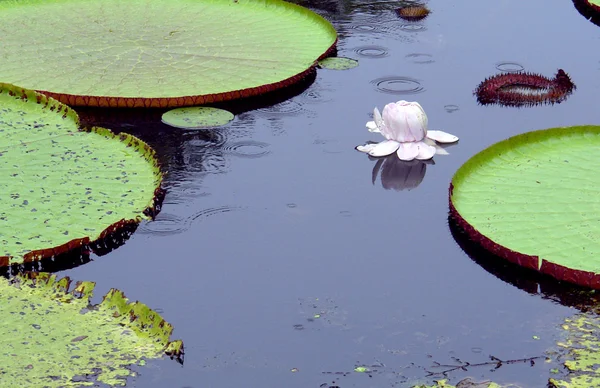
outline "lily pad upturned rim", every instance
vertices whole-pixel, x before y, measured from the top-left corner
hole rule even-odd
[[[326,19],[312,11],[301,6],[280,0],[237,0],[233,2],[225,0],[196,0],[200,3],[204,1],[210,3],[244,6],[248,4],[255,6],[264,4],[265,9],[285,9],[286,13],[293,12],[313,21],[323,29],[325,35],[331,42],[328,47],[319,48],[319,53],[315,52],[310,64],[306,64],[307,68],[294,74],[289,74],[284,78],[271,77],[271,82],[263,83],[255,82],[255,85],[238,89],[232,88],[212,93],[174,95],[176,96],[161,96],[157,97],[145,95],[142,90],[139,96],[129,96],[109,95],[101,93],[88,95],[84,94],[71,93],[67,90],[63,91],[57,91],[50,88],[39,88],[34,85],[25,84],[17,80],[4,78],[0,70],[0,81],[8,82],[21,85],[38,91],[71,106],[80,106],[118,108],[167,108],[202,105],[243,98],[260,95],[292,85],[307,77],[316,67],[318,61],[335,53],[338,40],[336,29]],[[32,5],[40,0],[17,0],[12,2],[7,2],[5,6],[25,4]],[[61,0],[62,3],[71,2],[79,0]],[[296,67],[301,68],[305,63]],[[264,23],[255,23],[259,26]],[[255,58],[250,58],[255,62]]]
[[[600,27],[600,6],[591,3],[587,0],[573,0],[574,5],[577,11],[585,18],[594,24]]]
[[[54,370],[53,366],[60,367],[61,362],[52,363],[53,358],[46,360],[44,355],[35,351],[30,354],[22,346],[31,344],[18,341],[19,327],[5,327],[5,334],[17,334],[15,342],[5,341],[8,345],[4,352],[14,348],[22,357],[29,355],[35,360],[39,357],[44,366],[33,364],[33,370],[11,366],[19,364],[18,360],[14,363],[4,363],[4,368],[13,368],[0,376],[0,381],[7,383],[3,378],[11,380],[21,375],[24,384],[41,384],[54,387],[62,386],[89,385],[94,382],[100,382],[111,385],[125,385],[125,379],[136,374],[130,367],[144,364],[146,359],[159,358],[165,355],[183,365],[184,360],[184,341],[170,339],[174,329],[160,314],[143,303],[129,300],[122,291],[112,288],[106,293],[98,304],[92,304],[96,283],[91,281],[78,281],[74,284],[68,276],[60,278],[55,274],[32,272],[25,272],[9,279],[0,279],[5,290],[14,290],[4,308],[23,303],[24,315],[33,315],[34,319],[29,320],[41,325],[37,329],[42,331],[52,329],[53,325],[59,325],[66,330],[56,334],[56,338],[52,339],[45,336],[47,341],[61,343],[65,341],[65,337],[75,354],[81,353],[80,346],[98,348],[102,345],[111,350],[106,351],[106,356],[89,354],[89,360],[85,359],[87,352],[78,356],[78,361],[83,359],[83,363],[76,363],[75,369]],[[92,327],[82,326],[72,322],[61,322],[54,319],[43,320],[44,316],[56,317],[58,311],[74,314],[73,321],[85,315],[107,331],[101,333]],[[127,345],[104,343],[87,343],[82,341],[99,340],[96,335],[109,332],[117,336],[136,337],[136,345],[131,348],[131,342],[125,340]],[[65,354],[65,363],[71,357],[68,348],[61,352]],[[29,304],[37,306],[43,306],[42,310],[29,308]],[[33,340],[32,347],[39,346]],[[15,298],[19,293],[23,296]],[[75,331],[68,331],[69,327]],[[39,303],[35,303],[39,297]]]
[[[459,177],[466,174],[466,170],[477,165],[483,159],[493,154],[499,155],[502,149],[512,142],[525,140],[531,137],[535,138],[579,132],[593,132],[600,136],[600,126],[584,125],[583,126],[563,127],[539,130],[528,132],[508,138],[492,145],[473,156],[459,168],[453,177],[449,187],[449,208],[450,216],[455,221],[459,228],[465,232],[471,241],[496,256],[525,268],[553,277],[558,280],[567,282],[586,287],[600,289],[600,268],[598,273],[572,268],[552,262],[540,256],[527,254],[513,250],[498,243],[475,228],[458,210],[453,200],[456,182]]]
[[[156,152],[148,144],[132,135],[125,133],[116,134],[109,129],[98,127],[84,127],[80,125],[78,115],[74,110],[58,101],[41,93],[10,84],[0,83],[0,93],[6,93],[18,100],[29,100],[43,106],[43,107],[58,114],[62,113],[62,117],[72,119],[80,131],[93,133],[122,142],[128,146],[138,150],[153,167],[156,183],[154,194],[141,214],[152,220],[160,212],[165,193],[162,186],[163,176],[162,168],[156,156]],[[87,236],[83,238],[76,238],[58,246],[30,251],[23,256],[23,263],[28,264],[45,259],[49,259],[68,252],[86,250],[103,250],[106,245],[103,240],[113,239],[124,231],[125,234],[129,234],[132,227],[142,222],[143,216],[139,215],[134,218],[127,219],[123,218],[119,221],[108,226],[96,236]],[[11,256],[0,256],[0,267],[18,266],[22,263],[11,263]]]

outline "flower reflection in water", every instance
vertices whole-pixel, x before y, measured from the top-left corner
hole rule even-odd
[[[378,174],[380,176],[382,187],[387,190],[391,189],[396,191],[409,190],[416,188],[423,180],[425,176],[428,164],[435,164],[433,160],[428,160],[424,161],[420,160],[402,161],[394,154],[383,158],[368,157],[377,161],[373,169],[372,176],[372,183],[375,184]]]

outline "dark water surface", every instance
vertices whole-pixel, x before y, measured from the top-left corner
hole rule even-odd
[[[531,294],[500,279],[468,257],[454,240],[448,225],[448,185],[455,170],[478,150],[507,137],[533,129],[582,124],[599,124],[600,58],[600,29],[579,15],[570,1],[431,1],[427,3],[433,14],[420,23],[400,21],[393,12],[396,2],[318,2],[318,12],[329,18],[340,32],[339,55],[359,59],[360,67],[347,71],[319,70],[315,80],[304,92],[278,105],[241,113],[227,128],[187,132],[156,124],[126,121],[108,126],[135,134],[154,145],[170,173],[166,181],[168,193],[157,221],[143,224],[124,246],[83,266],[62,272],[74,278],[96,280],[98,296],[114,287],[160,311],[175,328],[174,337],[185,340],[185,366],[169,360],[151,361],[128,386],[147,387],[403,387],[426,379],[432,362],[452,363],[452,356],[473,363],[487,361],[489,354],[504,360],[541,356],[556,340],[561,319],[578,311],[536,293],[537,283],[528,284]],[[379,163],[354,150],[355,145],[383,139],[363,127],[375,106],[402,99],[419,101],[429,116],[430,128],[444,130],[461,137],[459,144],[449,148],[450,156],[437,156],[434,164],[401,165],[392,159]],[[502,70],[521,70],[553,76],[559,67],[570,74],[578,89],[561,105],[516,109],[478,106],[472,92],[482,80]],[[551,368],[541,360],[533,366],[527,363],[453,371],[447,375],[453,383],[467,376],[530,387],[545,386]],[[367,365],[374,373],[352,372],[358,365]],[[374,167],[381,169],[373,184]]]

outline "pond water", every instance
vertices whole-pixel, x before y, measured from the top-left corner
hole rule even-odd
[[[330,19],[339,32],[338,55],[358,59],[360,67],[346,71],[319,70],[297,95],[271,106],[237,106],[236,120],[222,129],[185,132],[143,119],[96,117],[100,124],[141,137],[156,148],[168,174],[163,209],[154,222],[144,223],[122,247],[83,266],[60,272],[76,279],[96,280],[98,296],[114,287],[160,311],[175,328],[173,338],[185,340],[185,365],[167,359],[149,362],[128,385],[142,387],[403,387],[418,382],[430,382],[439,375],[427,377],[434,362],[454,364],[453,357],[472,363],[487,362],[490,355],[505,360],[542,356],[556,341],[562,319],[578,311],[539,291],[540,285],[512,267],[496,270],[471,259],[455,241],[448,225],[448,185],[455,170],[476,152],[504,138],[534,129],[600,122],[600,111],[595,107],[600,85],[600,28],[585,20],[568,1],[428,1],[432,14],[421,22],[407,23],[394,14],[398,2],[337,1],[299,2]],[[392,159],[378,163],[353,149],[357,145],[381,139],[364,128],[374,107],[402,99],[419,102],[428,113],[430,126],[457,135],[462,140],[448,149],[450,156],[437,156],[434,164],[401,165]],[[578,87],[563,104],[519,109],[478,105],[472,92],[482,80],[502,70],[522,69],[552,77],[562,67]],[[462,369],[447,373],[453,383],[467,376],[530,387],[545,387],[551,366],[541,361]],[[371,373],[352,372],[360,364],[372,369]]]

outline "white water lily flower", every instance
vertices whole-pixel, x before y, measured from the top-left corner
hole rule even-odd
[[[423,160],[431,159],[436,154],[448,154],[445,150],[436,143],[453,143],[459,140],[458,137],[442,131],[434,130],[427,130],[428,118],[420,104],[416,102],[409,102],[403,100],[388,104],[383,108],[383,118],[377,108],[374,109],[374,120],[365,123],[370,132],[379,132],[387,139],[379,143],[365,145],[356,147],[357,150],[376,157],[386,156],[396,152],[400,160],[410,161],[414,159]]]

